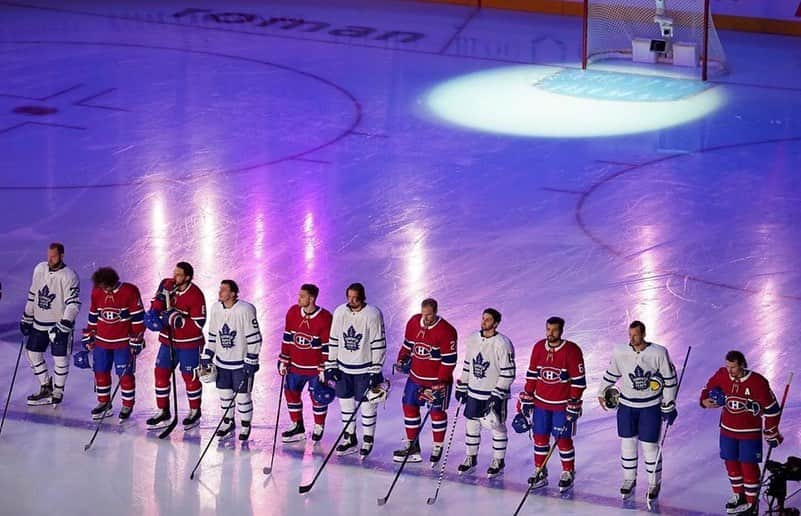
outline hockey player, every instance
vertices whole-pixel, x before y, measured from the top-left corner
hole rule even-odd
[[[207,342],[201,358],[201,366],[207,370],[213,362],[216,367],[216,386],[220,393],[221,406],[224,412],[223,421],[216,435],[222,440],[233,436],[235,429],[235,420],[232,407],[235,399],[242,429],[239,435],[239,440],[245,441],[249,439],[253,412],[251,393],[253,385],[253,378],[259,367],[258,356],[261,348],[262,340],[255,307],[251,304],[239,299],[239,286],[232,280],[224,280],[220,284],[218,302],[213,304],[209,314]]]
[[[457,360],[457,333],[453,326],[437,315],[438,305],[436,299],[428,298],[421,302],[421,312],[411,317],[406,325],[404,341],[398,353],[396,369],[409,370],[402,403],[405,423],[406,445],[393,453],[393,460],[402,463],[408,454],[407,462],[421,462],[420,447],[417,437],[420,427],[420,404],[428,399],[432,400],[430,416],[433,435],[433,441],[430,462],[432,467],[440,461],[447,428],[447,413],[453,380],[453,373]]]
[[[144,349],[144,312],[139,289],[131,283],[122,283],[115,269],[108,267],[101,267],[92,274],[93,287],[87,328],[83,332],[82,343],[86,351],[92,352],[95,381],[95,388],[98,404],[91,412],[92,418],[96,420],[112,414],[112,406],[110,398],[111,388],[111,370],[113,366],[119,378],[122,401],[119,417],[121,422],[129,419],[135,403],[135,357]]]
[[[675,368],[665,347],[645,341],[646,327],[641,321],[633,321],[629,327],[629,343],[616,346],[613,350],[609,366],[604,374],[598,393],[598,399],[603,409],[607,410],[604,396],[606,389],[620,381],[620,394],[617,412],[617,428],[621,443],[621,457],[624,479],[620,492],[622,498],[629,498],[633,493],[636,483],[638,460],[638,439],[643,450],[649,483],[647,498],[649,502],[655,500],[660,493],[662,464],[657,462],[658,446],[662,423],[672,424],[678,416],[675,403],[677,384]]]
[[[202,329],[206,320],[206,311],[205,298],[201,290],[193,283],[194,269],[188,262],[179,262],[175,267],[172,278],[166,278],[161,281],[145,317],[146,324],[151,330],[158,331],[160,345],[155,364],[155,379],[156,401],[159,411],[146,422],[150,431],[168,426],[171,419],[169,404],[171,371],[180,365],[180,371],[185,384],[190,410],[186,418],[182,421],[185,431],[199,425],[201,414],[201,404],[202,386],[194,371],[199,365],[200,352],[203,347],[204,339]]]
[[[503,473],[508,439],[506,424],[510,387],[515,377],[514,348],[509,338],[498,332],[497,328],[501,321],[501,314],[493,308],[483,310],[480,331],[467,336],[467,349],[461,374],[457,381],[456,392],[457,402],[464,403],[466,456],[464,462],[456,468],[460,475],[473,472],[478,464],[477,457],[482,426],[492,432],[493,446],[493,458],[487,471],[487,477],[493,478]]]
[[[58,404],[62,402],[69,366],[75,319],[80,309],[80,284],[77,274],[63,263],[64,247],[62,243],[51,243],[48,248],[47,261],[39,263],[34,269],[32,280],[20,325],[22,336],[27,337],[26,354],[32,369],[40,384],[40,391],[27,397],[28,405]],[[49,375],[47,365],[43,355],[49,344],[54,361],[54,378]]]
[[[303,420],[303,404],[301,398],[302,391],[308,383],[309,394],[324,380],[324,367],[328,357],[329,337],[333,317],[329,311],[315,304],[320,290],[315,284],[303,284],[298,295],[298,303],[290,307],[286,314],[283,338],[278,364],[279,374],[286,377],[284,392],[292,426],[281,434],[283,442],[295,442],[306,438]],[[312,399],[314,425],[312,440],[316,443],[322,439],[327,413],[327,405],[317,403]]]
[[[558,484],[561,493],[570,490],[575,480],[575,456],[573,440],[576,429],[576,422],[582,413],[582,397],[586,384],[583,354],[578,344],[562,338],[565,321],[559,317],[550,317],[546,322],[546,338],[537,342],[532,349],[524,390],[519,396],[518,410],[528,418],[533,410],[534,465],[540,474],[528,480],[533,489],[548,485],[547,472],[544,462],[550,447],[550,435],[555,439],[562,465],[562,473]]]
[[[723,408],[720,419],[720,456],[724,461],[734,495],[725,506],[729,514],[747,513],[752,510],[759,492],[760,472],[759,464],[763,461],[761,437],[764,428],[764,438],[771,448],[778,446],[784,440],[778,428],[780,408],[767,380],[759,374],[748,369],[746,358],[741,351],[729,351],[725,357],[725,367],[720,368],[708,381],[700,396],[700,403],[703,408]]]
[[[334,311],[329,343],[329,353],[326,365],[326,379],[336,382],[336,393],[340,403],[342,421],[345,425],[355,413],[357,403],[365,398],[368,389],[378,388],[383,381],[382,367],[385,359],[386,347],[383,315],[377,307],[367,304],[364,286],[359,283],[353,283],[346,288],[347,303],[341,305]],[[366,458],[373,449],[377,410],[377,404],[366,402],[361,404],[361,420],[363,432],[363,443],[359,452],[362,459]],[[358,444],[355,431],[355,422],[351,422],[346,428],[341,442],[336,449],[338,455],[344,455],[356,452]]]

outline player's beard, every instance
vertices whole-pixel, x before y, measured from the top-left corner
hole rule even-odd
[[[557,343],[561,341],[561,338],[559,337],[551,337],[549,335],[546,339],[549,345],[552,345]]]

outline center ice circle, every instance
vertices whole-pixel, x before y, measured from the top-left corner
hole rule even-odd
[[[628,135],[678,126],[704,117],[720,108],[725,103],[725,95],[720,86],[714,86],[688,79],[636,75],[609,71],[587,71],[530,65],[499,68],[478,72],[455,78],[438,85],[426,94],[426,105],[437,117],[455,125],[475,130],[519,136],[563,138],[594,137]]]

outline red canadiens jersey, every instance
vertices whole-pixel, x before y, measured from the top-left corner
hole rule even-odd
[[[722,409],[720,420],[721,434],[728,437],[743,439],[760,439],[764,417],[764,429],[771,429],[778,425],[780,413],[780,408],[767,380],[758,373],[746,370],[744,376],[737,378],[732,378],[725,367],[719,369],[709,380],[701,394],[701,401],[708,398],[711,390],[718,388],[723,391],[726,401]]]
[[[579,346],[571,341],[563,340],[557,347],[550,347],[544,339],[535,344],[532,350],[529,367],[526,374],[526,382],[524,390],[535,397],[534,402],[535,407],[553,410],[564,410],[569,399],[581,399],[586,383],[583,354]]]
[[[172,343],[176,349],[189,349],[202,348],[204,344],[204,338],[202,330],[206,320],[206,309],[205,298],[201,290],[194,283],[190,283],[188,287],[182,291],[174,290],[174,279],[166,278],[160,284],[155,296],[151,302],[151,309],[161,311],[167,309],[163,293],[165,289],[170,292],[170,307],[182,314],[184,318],[184,327],[172,329]],[[159,340],[162,344],[169,345],[170,341],[166,326],[159,334]]]
[[[100,288],[94,288],[91,293],[91,301],[88,322],[89,329],[94,332],[96,345],[101,348],[108,349],[121,349],[128,345],[130,337],[144,334],[144,311],[139,290],[135,285],[128,283],[121,283],[111,292],[107,292]]]
[[[406,326],[404,341],[398,356],[398,363],[411,356],[411,377],[419,384],[427,387],[439,383],[451,384],[453,380],[453,371],[457,362],[457,333],[454,327],[441,317],[437,319],[435,323],[428,327],[423,323],[421,314],[416,314],[410,318]]]
[[[318,307],[316,311],[311,314],[306,314],[301,306],[293,305],[287,312],[284,332],[279,360],[289,365],[289,372],[306,376],[316,375],[323,368],[325,362],[328,358],[329,337],[332,323],[332,314],[324,308]]]

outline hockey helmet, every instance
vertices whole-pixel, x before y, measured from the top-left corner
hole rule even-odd
[[[212,383],[216,381],[217,373],[216,366],[212,363],[205,367],[201,365],[195,368],[194,373],[196,377],[203,383]]]
[[[314,402],[319,405],[328,405],[333,402],[336,396],[335,388],[333,388],[325,382],[318,382],[311,388],[311,396]]]
[[[726,404],[726,396],[724,392],[720,387],[716,387],[709,392],[709,398],[713,400],[716,404],[716,405],[721,407]]]
[[[618,407],[619,403],[620,396],[620,392],[618,388],[614,386],[608,386],[604,391],[603,397],[605,406],[609,409],[614,409]]]
[[[522,413],[517,413],[512,422],[512,427],[516,433],[524,433],[528,432],[531,428],[531,421]]]
[[[164,326],[163,322],[161,318],[161,314],[158,310],[151,309],[144,312],[144,323],[147,328],[152,331],[157,332],[162,330]]]
[[[92,369],[92,353],[86,350],[80,350],[73,355],[73,362],[76,367],[82,369]]]
[[[378,385],[368,390],[365,396],[365,402],[373,404],[379,404],[386,401],[388,397],[391,387],[389,380],[386,379]]]

